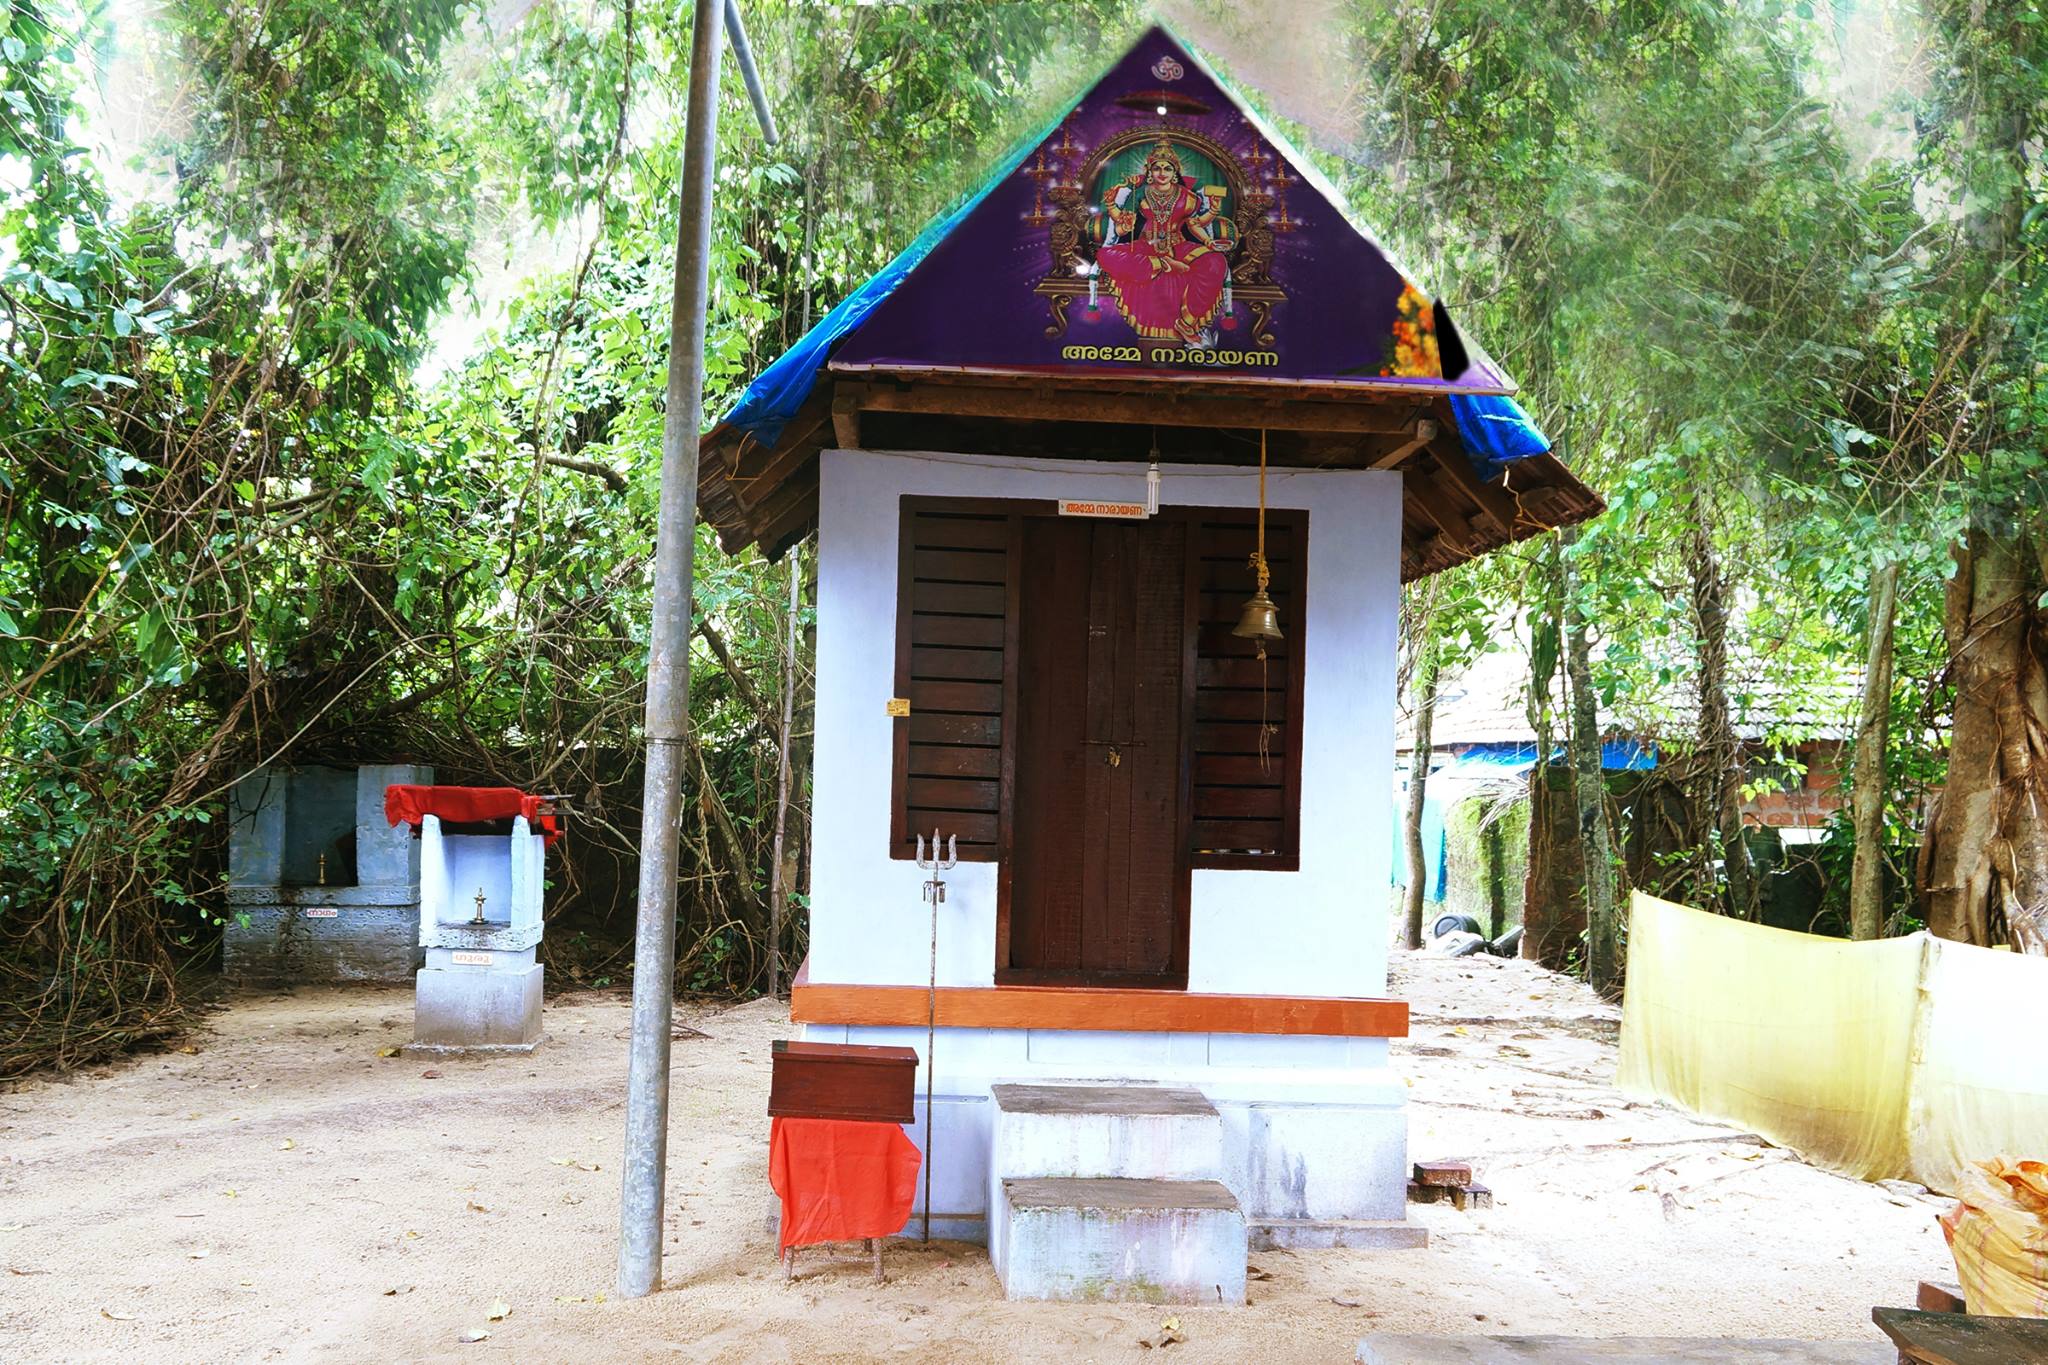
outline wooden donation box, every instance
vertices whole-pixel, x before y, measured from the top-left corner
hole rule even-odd
[[[769,1113],[771,1117],[770,1181],[782,1203],[779,1245],[786,1277],[793,1274],[795,1248],[826,1242],[862,1239],[872,1242],[875,1279],[881,1279],[880,1239],[898,1233],[910,1218],[922,1156],[902,1126],[913,1122],[917,1053],[911,1048],[779,1041],[773,1044]]]
[[[913,1048],[778,1040],[773,1045],[769,1115],[779,1117],[855,1120],[907,1124],[914,1121],[914,1087],[918,1056]]]

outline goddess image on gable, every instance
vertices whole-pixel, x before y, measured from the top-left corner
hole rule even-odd
[[[1172,144],[1162,138],[1148,154],[1141,171],[1130,174],[1104,194],[1102,238],[1094,259],[1128,325],[1141,337],[1176,341],[1191,347],[1207,345],[1214,337],[1209,328],[1223,301],[1230,270],[1228,254],[1236,243],[1235,225],[1223,212],[1226,190],[1219,186],[1196,187]]]

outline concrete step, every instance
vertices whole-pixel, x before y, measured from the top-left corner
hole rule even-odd
[[[999,1084],[992,1087],[994,1104],[991,1173],[995,1181],[1052,1177],[1187,1181],[1219,1179],[1223,1173],[1223,1127],[1216,1109],[1199,1091],[1187,1087]]]
[[[1007,1298],[1014,1300],[1084,1300],[1241,1305],[1245,1297],[1247,1242],[1245,1220],[1236,1199],[1220,1182],[1099,1178],[1038,1178],[1002,1180],[991,1233],[991,1253]]]

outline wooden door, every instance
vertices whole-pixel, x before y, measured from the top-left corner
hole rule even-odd
[[[1011,855],[1002,884],[998,942],[998,979],[1014,983],[1083,983],[1185,987],[1189,862],[1187,734],[1192,633],[1186,523],[1178,519],[1127,522],[1031,517],[1023,525],[1014,805],[1011,815]]]

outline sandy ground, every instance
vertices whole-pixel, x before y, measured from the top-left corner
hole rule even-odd
[[[152,1056],[64,1081],[34,1081],[0,1098],[0,1360],[611,1360],[1148,1360],[1165,1311],[1145,1306],[1007,1304],[978,1247],[891,1245],[886,1285],[872,1287],[857,1251],[806,1257],[795,1285],[782,1285],[766,1220],[765,1145],[769,1042],[789,1029],[775,1004],[679,1010],[675,1063],[666,1290],[637,1302],[613,1294],[627,999],[580,993],[548,1002],[548,1043],[531,1058],[478,1061],[378,1055],[410,1037],[410,997],[404,990],[309,991],[239,1000],[184,1052]],[[1413,1088],[1411,1155],[1470,1157],[1498,1197],[1491,1212],[1414,1207],[1433,1235],[1426,1251],[1257,1253],[1249,1308],[1180,1310],[1182,1361],[1346,1360],[1365,1331],[1776,1336],[1872,1340],[1871,1305],[1909,1301],[1918,1277],[1952,1278],[1930,1196],[1835,1178],[1740,1133],[1625,1099],[1611,1089],[1616,1015],[1575,984],[1518,962],[1416,958],[1397,962],[1394,989],[1414,1001],[1415,1029],[1396,1057]]]

